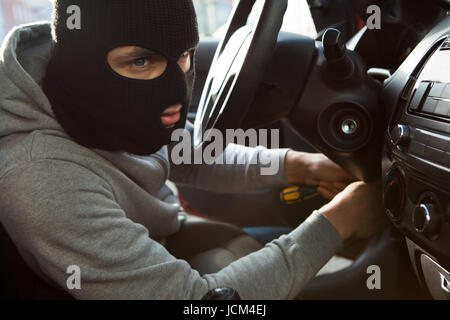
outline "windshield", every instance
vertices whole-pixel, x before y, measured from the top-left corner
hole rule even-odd
[[[0,39],[4,38],[9,30],[18,25],[39,21],[47,21],[51,20],[52,5],[52,0],[0,0]],[[224,31],[228,19],[236,0],[193,0],[197,13],[200,33],[202,37],[211,37],[220,38]],[[289,0],[289,6],[284,20],[283,31],[287,31],[306,35],[314,38],[318,35],[306,0]],[[255,13],[262,8],[263,1],[258,0],[255,7]],[[254,18],[255,14],[249,18],[250,24]]]
[[[237,1],[235,0],[194,0],[195,5],[198,17],[200,33],[204,37],[209,37],[220,38],[225,31],[226,23],[233,7]],[[308,4],[306,0],[288,0],[288,8],[284,20],[282,31],[286,31],[304,35],[315,38],[317,37],[317,33]],[[257,0],[251,16],[249,18],[249,24],[253,23],[258,14],[262,9],[264,1]]]

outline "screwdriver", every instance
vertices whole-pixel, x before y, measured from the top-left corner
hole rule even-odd
[[[301,185],[303,186],[295,186],[286,188],[282,190],[280,194],[280,198],[282,202],[289,205],[302,202],[319,196],[319,194],[317,191],[317,186],[314,187]]]

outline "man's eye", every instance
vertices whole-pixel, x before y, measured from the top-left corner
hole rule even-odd
[[[137,59],[133,61],[133,65],[136,67],[141,68],[147,66],[149,62],[147,58],[139,58],[141,59]]]
[[[190,53],[191,52],[187,51],[183,53],[181,57],[183,59],[187,58],[188,56],[189,58]]]

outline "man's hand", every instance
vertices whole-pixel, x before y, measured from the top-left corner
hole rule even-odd
[[[316,154],[292,151],[289,151],[286,156],[286,175],[289,183],[294,184],[317,185],[319,194],[328,199],[332,199],[337,194],[343,190],[354,177],[322,154]]]
[[[344,191],[339,194],[329,203],[322,207],[319,211],[326,216],[331,223],[335,226],[344,241],[351,237],[364,238],[368,238],[380,231],[387,223],[387,219],[382,206],[381,187],[379,183],[370,185],[363,182],[357,182],[348,186]]]

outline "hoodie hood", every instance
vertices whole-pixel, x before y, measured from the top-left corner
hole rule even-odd
[[[15,134],[22,134],[45,129],[55,130],[64,132],[54,116],[50,103],[41,87],[51,55],[52,40],[50,23],[39,23],[30,25],[21,26],[14,29],[8,34],[2,46],[0,54],[0,139]]]

